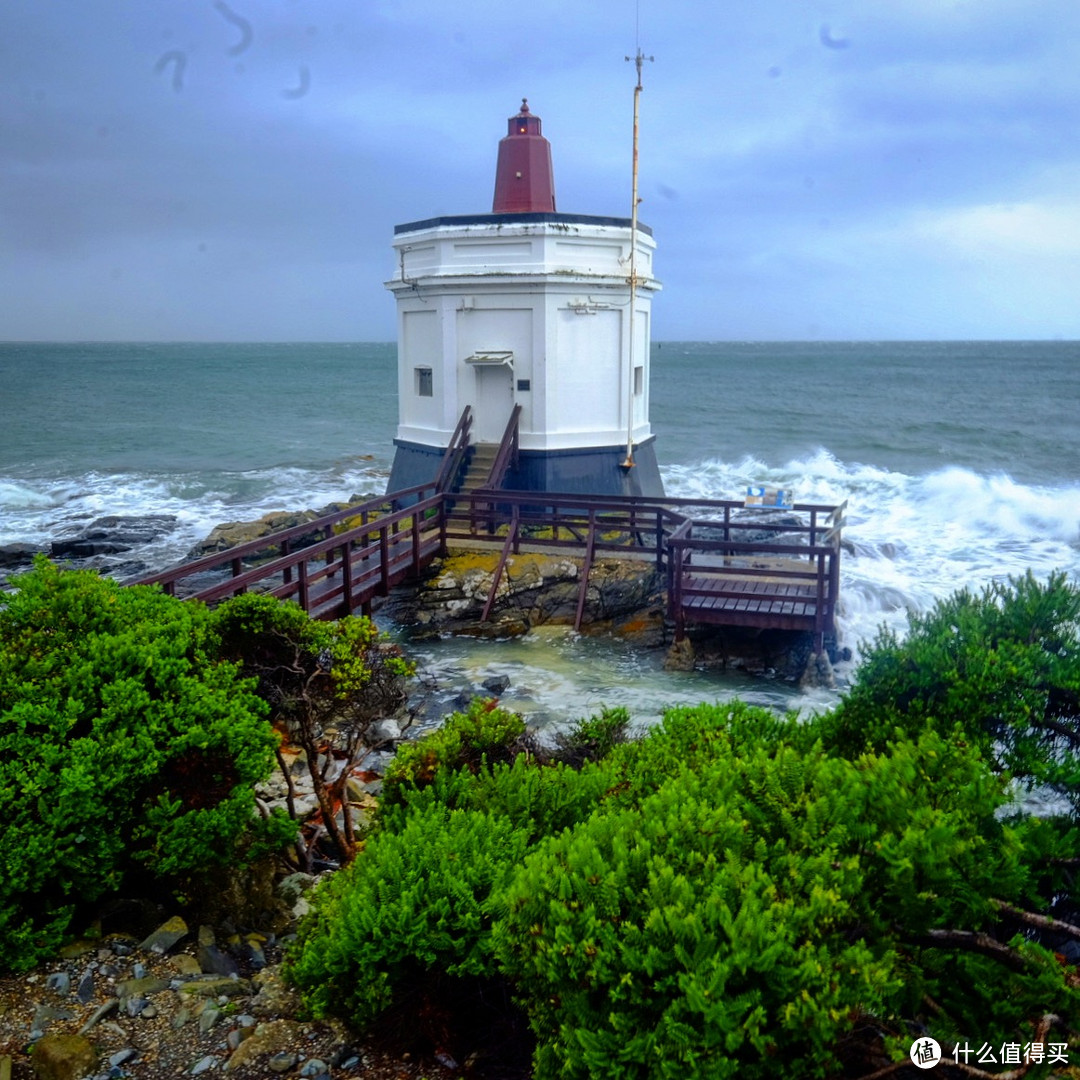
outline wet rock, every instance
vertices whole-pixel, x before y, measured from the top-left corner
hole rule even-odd
[[[119,1006],[119,998],[111,997],[99,1006],[95,1010],[80,1030],[79,1035],[85,1035],[97,1025],[114,1010]]]
[[[212,1003],[208,1003],[199,1016],[198,1025],[200,1032],[205,1033],[211,1030],[224,1015],[224,1012]]]
[[[189,1071],[189,1075],[199,1075],[216,1067],[218,1063],[217,1057],[213,1055],[207,1055],[197,1061]]]
[[[71,981],[70,976],[67,972],[61,971],[49,975],[46,979],[45,987],[61,997],[67,996],[70,992]]]
[[[229,978],[239,974],[239,967],[235,959],[216,945],[202,945],[198,950],[198,962],[203,973],[216,975]]]
[[[117,984],[116,991],[121,1000],[132,998],[148,998],[169,988],[169,981],[158,977],[144,975],[140,977],[124,980]]]
[[[818,688],[835,689],[836,685],[835,677],[828,656],[825,652],[811,654],[805,670],[799,682],[800,689],[806,690]]]
[[[31,1029],[30,1033],[31,1039],[38,1038],[45,1032],[51,1023],[55,1021],[71,1019],[75,1014],[67,1009],[44,1005],[40,1005],[35,1009],[31,1023]]]
[[[401,739],[402,733],[400,726],[394,718],[385,718],[373,723],[367,734],[367,742],[371,746],[395,742]]]
[[[142,515],[138,516],[107,516],[94,521],[76,536],[55,541],[51,544],[50,555],[54,558],[73,558],[82,559],[97,555],[108,555],[126,552],[137,546],[152,542],[170,532],[176,526],[176,517],[169,515]]]
[[[186,953],[182,953],[170,958],[170,965],[172,969],[176,971],[178,975],[186,977],[203,973],[202,968],[198,960],[194,957]]]
[[[457,552],[436,565],[431,576],[415,588],[396,591],[383,610],[391,619],[408,626],[413,637],[421,639],[447,632],[485,638],[516,637],[542,624],[571,624],[575,621],[580,593],[581,559],[524,552],[509,558],[497,585],[491,618],[481,622],[481,615],[492,589],[499,552]],[[635,560],[605,559],[595,562],[590,573],[582,629],[596,623],[603,631],[611,630],[613,621],[632,617],[643,608],[656,609],[663,583],[652,563]]]
[[[44,1036],[35,1043],[30,1055],[31,1062],[36,1080],[80,1080],[93,1071],[97,1061],[97,1050],[85,1036],[57,1034]]]
[[[483,689],[495,695],[502,695],[510,686],[511,681],[509,677],[505,675],[496,675],[486,678],[482,683]]]
[[[252,986],[250,981],[242,979],[208,976],[202,979],[197,979],[182,985],[178,991],[183,995],[206,998],[219,997],[234,997],[246,995],[252,993]]]
[[[14,542],[0,545],[0,568],[14,568],[29,565],[37,554],[41,553],[43,549],[38,545],[28,543]]]
[[[252,982],[258,992],[249,1005],[249,1012],[257,1017],[263,1017],[286,1015],[299,1012],[301,1008],[301,1001],[298,993],[286,984],[277,970],[268,970],[254,975]]]
[[[162,955],[167,952],[188,934],[188,926],[181,917],[175,916],[164,923],[141,943],[139,947],[143,950]]]
[[[299,511],[272,511],[253,521],[222,523],[215,527],[208,536],[189,552],[188,559],[195,559],[221,552],[258,540],[271,534],[311,522],[319,515],[315,510]],[[321,533],[314,532],[291,539],[290,544],[291,550],[297,550],[323,539]],[[276,557],[281,553],[277,544],[259,550],[248,557],[254,560]]]

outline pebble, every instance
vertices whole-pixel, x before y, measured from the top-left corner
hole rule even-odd
[[[268,1068],[273,1072],[279,1074],[286,1073],[295,1067],[299,1060],[299,1056],[293,1052],[283,1052],[273,1055],[268,1062]]]
[[[306,1062],[300,1071],[300,1076],[306,1078],[314,1078],[326,1074],[328,1067],[325,1063],[317,1059],[313,1058]]]
[[[70,975],[66,972],[61,971],[49,975],[46,980],[45,987],[60,996],[68,996],[71,984]]]
[[[108,1059],[110,1066],[116,1067],[121,1066],[137,1057],[140,1052],[132,1047],[127,1047],[111,1055]]]
[[[212,1069],[216,1066],[218,1059],[213,1055],[208,1055],[197,1061],[190,1071],[190,1075],[197,1075]]]
[[[126,999],[125,1006],[125,1010],[130,1017],[136,1017],[150,1004],[148,999],[140,996],[133,996]]]

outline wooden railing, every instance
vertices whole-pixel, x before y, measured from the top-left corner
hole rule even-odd
[[[519,459],[519,422],[522,409],[521,404],[515,404],[501,439],[496,456],[486,482],[486,487],[496,489],[500,488],[510,467],[516,467]]]
[[[468,451],[472,421],[472,407],[466,404],[442,459],[434,484],[436,491],[441,492],[452,490],[460,472]]]
[[[295,600],[314,617],[331,618],[357,610],[369,611],[373,597],[387,594],[389,588],[444,550],[442,496],[426,483],[326,515],[310,522],[188,562],[163,572],[129,580],[126,584],[159,584],[166,593],[213,603],[256,587],[279,598]],[[252,560],[263,559],[268,549],[277,547],[278,556],[252,565]],[[297,541],[321,534],[321,539],[296,547]]]
[[[766,520],[736,521],[726,512],[722,520],[685,520],[667,540],[667,584],[669,616],[675,625],[676,640],[683,638],[687,621],[812,631],[819,653],[826,635],[834,634],[839,584],[841,507],[794,507],[811,511],[809,525],[796,525],[780,518],[774,525]],[[828,511],[826,525],[818,525],[818,512]]]
[[[812,630],[819,645],[824,635],[835,632],[843,507],[798,503],[792,510],[806,517],[794,522],[789,516],[741,518],[742,504],[736,501],[562,494],[484,489],[452,496],[430,484],[409,488],[130,583],[158,583],[168,592],[213,602],[256,587],[279,598],[295,600],[315,617],[334,618],[358,610],[369,614],[373,600],[407,577],[414,576],[451,545],[471,546],[500,539],[502,548],[482,618],[489,618],[506,562],[525,545],[543,550],[562,550],[584,556],[575,624],[581,626],[592,563],[602,553],[650,561],[666,581],[669,617],[681,637],[689,620]],[[245,562],[275,546],[279,556],[254,567]],[[322,537],[296,551],[295,543],[313,535]]]

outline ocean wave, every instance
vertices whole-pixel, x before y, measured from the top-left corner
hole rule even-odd
[[[14,481],[0,480],[0,508],[6,511],[19,510],[39,510],[59,505],[60,501],[54,493],[37,489]]]
[[[903,634],[911,611],[923,612],[961,587],[979,591],[990,582],[1023,575],[1028,569],[1041,578],[1060,570],[1080,581],[1080,487],[1072,484],[1041,486],[1021,483],[1004,474],[986,475],[956,465],[915,476],[865,464],[841,461],[824,449],[775,467],[749,456],[734,462],[707,460],[693,466],[675,466],[662,470],[668,495],[701,498],[738,498],[749,483],[791,487],[798,502],[847,503],[838,628],[843,643],[858,651],[861,642],[872,639],[882,625]]]
[[[0,543],[31,542],[47,548],[51,541],[76,535],[95,519],[106,516],[168,515],[176,519],[173,527],[165,536],[134,553],[152,569],[162,569],[178,561],[217,525],[225,521],[252,520],[274,510],[317,509],[355,494],[381,493],[386,488],[387,472],[378,462],[365,459],[344,459],[329,470],[280,467],[231,472],[200,472],[187,474],[113,473],[93,472],[30,484],[19,480],[0,480]]]

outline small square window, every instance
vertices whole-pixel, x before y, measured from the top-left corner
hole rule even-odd
[[[530,379],[517,379],[517,389],[519,392],[524,391],[530,391],[531,387]]]
[[[418,396],[424,396],[429,397],[433,396],[433,370],[429,367],[418,367],[414,369],[415,375],[416,392]]]

